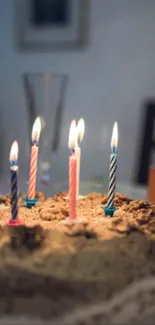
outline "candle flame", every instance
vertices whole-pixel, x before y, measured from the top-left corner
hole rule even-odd
[[[68,143],[68,147],[72,150],[76,150],[75,149],[77,145],[77,131],[76,122],[74,119],[71,123],[69,133]]]
[[[41,129],[41,118],[38,116],[35,121],[33,125],[31,139],[32,137],[32,142],[38,142],[39,140]]]
[[[10,159],[10,161],[14,162],[18,160],[18,142],[16,141],[14,141],[11,147],[9,159]]]
[[[118,126],[117,122],[115,122],[113,128],[112,136],[111,141],[111,148],[114,148],[116,150],[117,149],[118,141]]]
[[[77,128],[77,138],[78,144],[80,144],[84,136],[85,128],[85,122],[83,118],[82,118],[78,121]]]

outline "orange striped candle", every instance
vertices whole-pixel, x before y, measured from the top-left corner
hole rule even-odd
[[[41,122],[40,117],[37,117],[34,123],[32,130],[32,145],[31,150],[30,167],[30,175],[29,182],[28,197],[29,199],[33,199],[35,198],[36,184],[37,169],[38,155],[38,146],[41,129]]]
[[[71,123],[69,134],[69,136],[68,145],[71,151],[71,155],[69,161],[69,216],[71,219],[75,219],[76,217],[76,201],[77,179],[77,157],[75,153],[75,149],[77,145],[77,133],[76,122],[74,119]]]

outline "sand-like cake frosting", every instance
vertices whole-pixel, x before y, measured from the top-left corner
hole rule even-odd
[[[86,198],[77,201],[77,215],[85,221],[72,225],[67,225],[63,222],[68,216],[68,201],[64,199],[65,193],[60,193],[50,198],[46,198],[42,193],[36,192],[39,201],[34,208],[28,210],[23,201],[24,197],[19,198],[19,217],[23,223],[18,227],[11,227],[7,225],[11,211],[9,194],[0,198],[0,294],[4,297],[0,301],[0,315],[7,314],[26,314],[38,316],[42,318],[56,318],[83,305],[108,299],[134,281],[146,275],[154,274],[155,270],[154,258],[155,254],[155,243],[154,239],[155,229],[155,206],[143,200],[135,201],[122,194],[116,194],[114,204],[118,208],[113,218],[106,217],[102,208],[107,202],[107,196],[95,193],[88,194]]]
[[[36,196],[39,200],[35,207],[28,209],[23,201],[25,197],[20,197],[19,202],[19,218],[25,227],[32,227],[36,225],[41,225],[42,229],[57,230],[71,236],[83,235],[87,237],[100,239],[110,239],[114,237],[125,235],[136,229],[139,230],[149,237],[153,237],[155,232],[155,205],[149,204],[147,201],[141,200],[136,201],[122,194],[117,193],[114,200],[114,204],[117,209],[115,212],[114,217],[106,217],[102,208],[107,202],[107,196],[96,193],[89,193],[85,199],[77,200],[77,216],[81,218],[83,222],[73,225],[65,225],[64,221],[68,216],[68,201],[65,199],[66,193],[60,193],[52,197],[46,198],[41,192],[36,192]],[[11,215],[10,208],[10,199],[9,194],[0,198],[0,226],[5,226]]]

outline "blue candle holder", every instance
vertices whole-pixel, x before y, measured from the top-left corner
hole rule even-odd
[[[109,207],[110,206],[106,206],[101,208],[104,210],[106,216],[109,217],[113,217],[114,212],[119,209],[114,207],[115,206]]]
[[[36,199],[31,199],[27,198],[23,201],[26,203],[28,209],[29,208],[33,208],[31,207],[35,206],[35,204],[40,200]]]

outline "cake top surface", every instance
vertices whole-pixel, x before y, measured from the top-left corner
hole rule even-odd
[[[42,193],[37,192],[37,198],[39,198],[39,202],[32,209],[28,209],[23,201],[25,197],[20,197],[19,202],[19,218],[26,227],[32,227],[38,225],[43,229],[52,230],[56,230],[69,235],[72,236],[84,235],[86,237],[101,239],[110,239],[128,234],[134,230],[138,230],[145,233],[146,236],[154,238],[155,228],[155,205],[150,204],[146,201],[142,200],[137,200],[135,201],[123,194],[117,193],[114,200],[114,206],[119,209],[116,210],[113,218],[106,217],[102,208],[107,202],[107,196],[96,193],[90,193],[83,199],[77,201],[77,216],[84,220],[81,223],[70,226],[65,224],[64,222],[68,216],[68,200],[65,199],[67,193],[60,193],[52,197],[46,198]],[[2,227],[6,225],[11,216],[10,207],[10,199],[9,195],[0,197],[0,226]]]
[[[107,196],[95,193],[88,194],[86,198],[77,202],[77,215],[84,218],[84,222],[68,226],[64,222],[68,214],[68,201],[64,199],[67,193],[60,193],[53,197],[46,199],[42,193],[37,193],[39,201],[33,209],[27,209],[23,201],[24,197],[19,198],[19,218],[23,221],[23,225],[16,227],[8,227],[7,223],[10,218],[11,211],[9,194],[0,198],[0,281],[1,293],[5,292],[6,302],[3,298],[7,312],[11,310],[12,314],[27,313],[44,317],[58,316],[82,305],[108,299],[123,289],[129,284],[144,276],[154,274],[155,268],[154,264],[155,248],[154,234],[155,230],[155,206],[143,200],[135,201],[121,194],[116,193],[114,204],[118,208],[113,218],[105,217],[103,207],[107,202]],[[0,316],[4,307],[0,305]],[[29,299],[32,295],[34,299]]]

